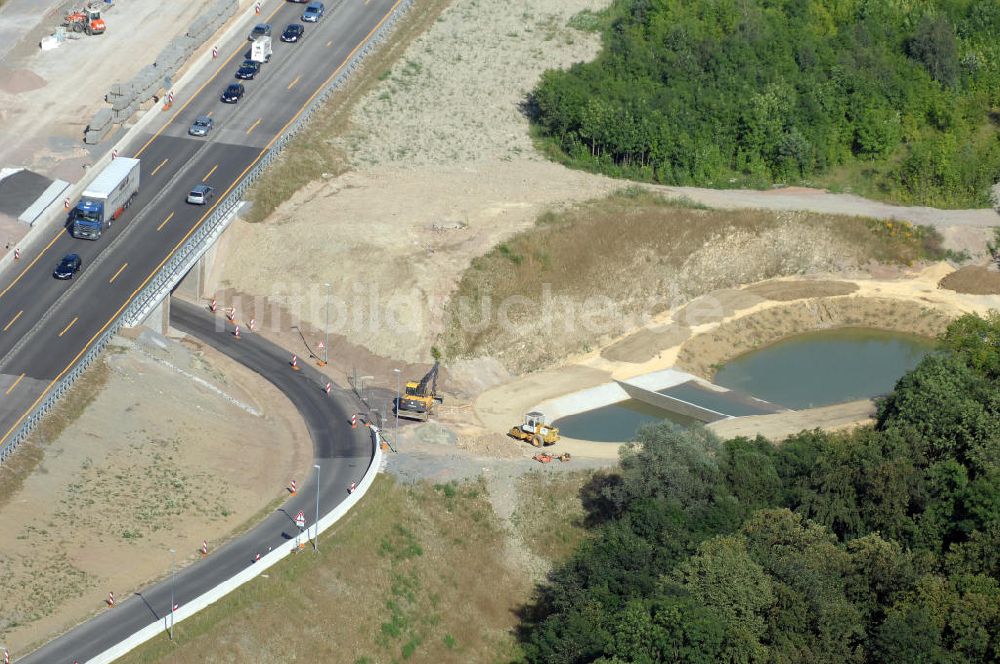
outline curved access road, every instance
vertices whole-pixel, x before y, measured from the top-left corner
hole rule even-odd
[[[320,515],[326,514],[347,497],[350,484],[361,480],[374,457],[370,433],[365,427],[351,430],[350,417],[357,409],[353,394],[336,388],[328,395],[324,389],[326,380],[318,371],[302,362],[300,371],[293,371],[289,364],[290,352],[254,334],[242,334],[238,341],[230,330],[218,325],[220,319],[201,307],[176,299],[171,302],[171,325],[202,341],[263,376],[284,393],[303,417],[314,445],[315,464],[320,466],[318,486],[315,471],[299,492],[252,530],[209,554],[206,558],[180,571],[176,575],[126,598],[120,598],[117,606],[84,623],[25,657],[16,659],[18,663],[58,664],[88,661],[153,622],[169,616],[172,584],[175,605],[181,606],[251,565],[259,552],[261,556],[299,532],[293,518],[299,510],[305,512],[307,528],[315,524],[317,487]],[[275,441],[276,454],[280,453],[281,441]]]

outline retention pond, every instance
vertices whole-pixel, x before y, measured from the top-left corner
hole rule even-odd
[[[844,328],[798,335],[740,356],[724,365],[717,373],[713,381],[717,385],[751,394],[755,397],[793,409],[803,409],[873,397],[890,392],[898,379],[918,364],[922,358],[933,350],[934,342],[924,337],[871,329]]]

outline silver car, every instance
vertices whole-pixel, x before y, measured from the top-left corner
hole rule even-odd
[[[186,202],[190,204],[199,205],[207,205],[214,197],[214,188],[204,184],[200,184],[193,187],[193,188],[187,197]]]
[[[207,116],[199,116],[193,123],[188,132],[192,136],[205,137],[214,128],[214,122],[212,118]]]

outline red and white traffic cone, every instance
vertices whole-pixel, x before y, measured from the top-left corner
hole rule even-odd
[[[353,493],[356,489],[356,482],[352,481],[348,490],[349,493]]]
[[[325,383],[325,392],[328,396],[331,392],[332,386],[330,382]]]
[[[251,332],[255,332],[255,319],[251,318],[248,324],[248,327]]]
[[[200,549],[200,554],[201,552],[202,556],[207,556],[208,552],[208,548],[207,541],[203,541],[202,545]]]
[[[4,647],[4,664],[10,664],[10,658],[8,650]]]
[[[218,50],[217,46],[213,46],[212,49],[212,58],[215,59],[218,57]]]
[[[352,415],[351,422],[351,428],[356,430],[357,426],[357,415],[356,413]]]
[[[217,311],[217,302],[215,298],[213,298],[209,306],[209,310],[213,313]]]
[[[229,321],[234,321],[236,312],[236,307],[232,307],[227,310],[226,315]]]
[[[112,160],[116,159],[118,155],[118,153],[117,149],[113,149],[112,151],[112,155],[111,156]]]
[[[240,326],[236,324],[234,330],[233,334],[235,339],[240,339]]]
[[[20,259],[20,253],[19,248],[15,248],[14,255],[14,260],[17,261]]]
[[[259,561],[261,557],[260,552],[256,553],[256,554],[253,562],[255,563]]]
[[[296,482],[293,478],[290,482],[289,493],[293,496],[297,494],[297,486]]]
[[[295,371],[299,371],[300,369],[297,363],[297,355],[293,354],[291,360],[290,364],[293,370]]]
[[[255,15],[260,15],[261,13],[261,6],[260,2],[256,2],[258,3],[255,3]]]
[[[115,598],[113,592],[109,592],[108,594],[107,603],[109,607],[109,608],[113,608],[115,605]]]
[[[70,207],[71,202],[69,197],[64,198],[64,208],[68,210]]]

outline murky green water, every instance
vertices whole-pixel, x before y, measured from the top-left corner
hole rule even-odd
[[[848,328],[802,334],[745,354],[727,363],[716,375],[713,382],[719,385],[751,394],[756,397],[794,409],[801,409],[872,397],[890,392],[899,378],[917,365],[922,358],[933,350],[934,342],[922,337],[869,329]]]
[[[555,420],[554,426],[559,427],[561,435],[582,440],[619,443],[631,441],[636,431],[643,425],[666,419],[686,427],[695,421],[691,418],[667,412],[634,399],[630,399],[618,403],[571,415]]]

